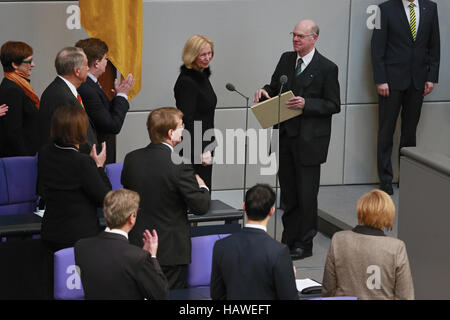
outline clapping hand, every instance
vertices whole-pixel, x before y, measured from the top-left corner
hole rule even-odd
[[[158,245],[158,236],[156,230],[152,230],[151,234],[150,231],[146,229],[143,234],[143,242],[144,244],[143,249],[151,254],[152,257],[156,257],[157,253]]]
[[[1,106],[0,104],[0,116],[4,116],[8,110],[8,106],[6,104],[2,104]]]
[[[135,81],[132,75],[133,74],[128,74],[128,76],[119,84],[118,80],[116,79],[115,78],[114,85],[114,89],[112,89],[112,92],[115,94],[122,93],[126,95],[128,95],[129,92]]]
[[[102,142],[102,149],[100,153],[98,154],[97,155],[96,144],[94,144],[91,150],[90,155],[91,157],[95,162],[98,168],[99,167],[103,167],[106,160],[106,142]]]

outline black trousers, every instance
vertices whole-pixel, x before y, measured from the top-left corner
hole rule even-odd
[[[392,160],[393,138],[397,120],[401,109],[401,135],[399,149],[406,147],[416,146],[416,130],[420,117],[423,100],[423,95],[424,89],[417,90],[412,83],[409,88],[405,90],[390,90],[388,97],[379,96],[379,109],[377,147],[377,163],[379,178],[381,183],[391,183],[393,178]]]
[[[188,265],[163,265],[165,266],[161,266],[161,268],[168,281],[169,288],[170,290],[175,289],[182,289],[187,288],[187,281]]]
[[[291,248],[300,248],[308,250],[312,249],[313,243],[313,239],[317,233],[317,199],[320,182],[320,165],[310,166],[303,166],[300,162],[300,154],[302,151],[298,149],[298,144],[295,137],[291,138],[286,136],[280,136],[280,164],[278,173],[280,182],[282,207],[284,211],[282,218],[283,226],[282,242]]]

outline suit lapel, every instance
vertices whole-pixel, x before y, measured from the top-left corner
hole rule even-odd
[[[421,36],[421,32],[423,28],[423,26],[425,22],[428,18],[428,14],[430,10],[427,10],[426,4],[425,1],[421,0],[418,1],[420,15],[419,20],[419,24],[416,37],[416,42],[418,41],[420,36]]]
[[[314,79],[319,71],[320,61],[320,55],[317,49],[315,49],[315,52],[313,57],[311,61],[308,65],[302,72],[297,80],[298,91],[298,95],[301,96],[303,95],[306,88],[310,86],[313,82]]]
[[[410,26],[403,2],[402,0],[398,0],[397,3],[398,16],[400,17],[400,23],[402,26],[402,27],[408,36],[410,41],[413,42],[413,39],[411,31]],[[417,40],[417,35],[416,38]]]
[[[86,81],[87,84],[94,90],[99,94],[102,99],[109,102],[109,98],[108,98],[103,90],[99,85],[99,84],[94,82],[89,76]]]
[[[55,83],[57,83],[60,88],[65,92],[68,97],[70,97],[74,104],[80,107],[82,107],[81,105],[68,86],[60,77],[56,77],[55,79]]]

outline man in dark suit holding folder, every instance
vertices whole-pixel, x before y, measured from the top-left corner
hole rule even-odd
[[[326,161],[331,132],[331,120],[332,114],[340,112],[340,89],[338,79],[338,67],[332,62],[321,55],[314,47],[319,35],[319,28],[312,20],[302,20],[295,27],[292,33],[294,51],[283,53],[271,79],[271,83],[256,91],[253,101],[257,102],[262,98],[269,98],[277,95],[281,89],[280,76],[287,76],[287,83],[283,86],[282,91],[292,90],[294,96],[286,104],[289,109],[302,109],[304,113],[280,124],[280,164],[278,173],[280,181],[282,206],[284,210],[282,242],[289,246],[292,259],[302,259],[312,255],[313,239],[317,232],[317,198],[320,181],[320,165]]]
[[[391,156],[392,158],[393,136],[401,106],[401,129],[400,148],[405,147],[416,146],[416,130],[419,120],[424,96],[432,92],[434,84],[438,82],[440,57],[440,36],[437,9],[436,3],[426,0],[390,0],[380,5],[380,28],[375,28],[372,37],[372,62],[374,79],[379,97],[379,120],[377,150],[377,160],[380,183],[380,189],[392,195],[393,191],[392,184],[393,174]]]

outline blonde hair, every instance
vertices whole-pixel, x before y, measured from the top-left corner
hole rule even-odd
[[[357,207],[358,223],[368,226],[376,228],[381,229],[385,228],[389,230],[392,230],[395,213],[395,206],[391,198],[388,194],[383,191],[375,189],[368,193],[364,195],[358,200]]]
[[[119,228],[125,225],[126,221],[130,215],[134,213],[137,214],[139,207],[140,198],[139,194],[133,191],[126,189],[116,189],[118,190],[111,191],[107,193],[104,199],[104,205],[103,210],[107,225],[110,229]]]
[[[200,52],[205,45],[208,44],[211,46],[212,58],[214,55],[214,44],[211,40],[204,36],[200,35],[194,35],[188,39],[184,47],[182,55],[182,59],[185,66],[189,69],[193,69],[193,64],[199,55]]]

